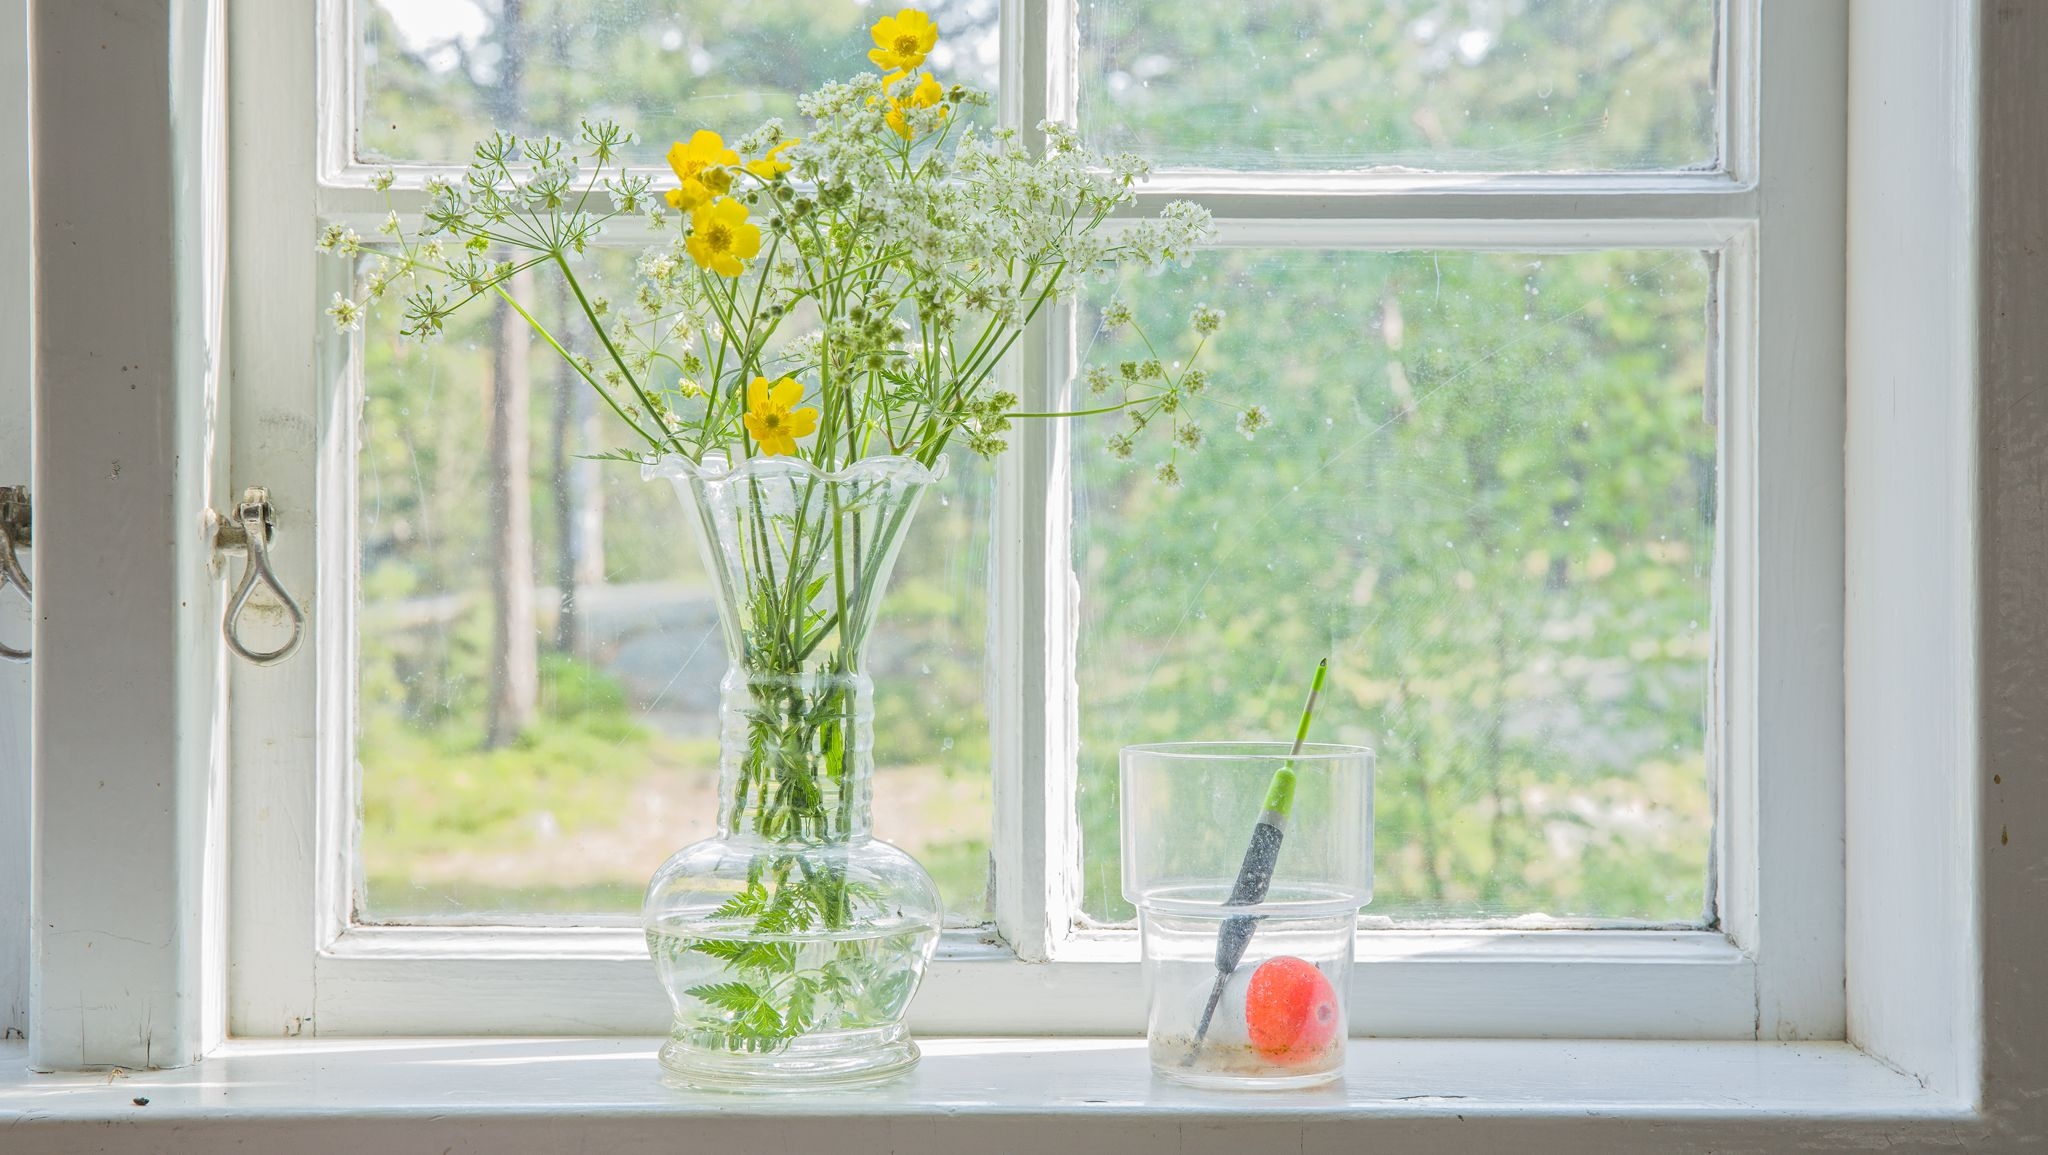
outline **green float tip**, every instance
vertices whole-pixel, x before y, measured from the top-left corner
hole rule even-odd
[[[1290,815],[1296,787],[1296,775],[1291,766],[1283,766],[1273,775],[1263,806],[1264,811],[1276,814],[1284,818]]]
[[[1270,784],[1263,809],[1285,818],[1290,814],[1294,798],[1297,779],[1290,760],[1275,772]],[[1319,662],[1314,675],[1310,692],[1301,716],[1290,758],[1299,755],[1305,743],[1319,696],[1324,686],[1328,668],[1327,656]]]

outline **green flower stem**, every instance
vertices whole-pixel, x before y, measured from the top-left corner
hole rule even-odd
[[[658,423],[664,408],[647,394],[610,337],[561,250],[557,248],[552,251],[553,258],[602,344],[651,419]],[[634,427],[659,453],[673,447],[673,437],[666,435],[660,439],[650,437],[636,425]]]
[[[621,408],[608,390],[604,388],[565,350],[548,330],[499,284],[493,287],[499,296],[527,322],[529,326],[581,376],[585,379],[613,410],[634,432],[658,447],[659,443],[651,437]]]
[[[1091,409],[1066,411],[1042,412],[1008,412],[1003,415],[1008,418],[1023,419],[1048,419],[1090,416],[1116,412],[1155,401],[1164,394],[1153,394],[1145,397],[1129,399],[1119,403]]]

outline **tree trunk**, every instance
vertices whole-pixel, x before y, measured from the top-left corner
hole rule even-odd
[[[556,361],[554,406],[550,445],[550,480],[556,533],[555,580],[558,611],[552,646],[557,652],[574,655],[583,647],[583,619],[578,590],[603,582],[603,492],[595,461],[575,456],[598,444],[598,422],[589,387],[567,364]],[[571,306],[566,288],[558,280],[555,284],[554,303],[565,337],[578,327],[569,319]]]
[[[538,645],[534,598],[535,568],[531,500],[531,383],[528,356],[530,337],[526,321],[501,298],[493,311],[489,448],[491,487],[489,542],[491,581],[491,683],[484,738],[486,749],[498,749],[513,741],[534,722],[538,696]],[[515,126],[521,114],[520,93],[523,80],[524,42],[522,0],[504,0],[497,31],[502,53],[497,86],[486,96],[495,120],[507,129]],[[532,275],[523,272],[509,284],[511,296],[531,301]]]
[[[531,501],[531,385],[528,361],[529,333],[525,320],[501,301],[494,311],[490,411],[491,521],[489,538],[492,606],[491,687],[485,738],[485,748],[496,749],[514,740],[534,720],[538,695],[538,649],[534,597],[534,552]],[[511,284],[512,295],[530,299],[531,278],[522,272]]]

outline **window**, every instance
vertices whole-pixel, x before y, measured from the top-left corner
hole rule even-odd
[[[1194,196],[1216,213],[1221,243],[1187,268],[1099,291],[1042,324],[1009,371],[1030,410],[1083,398],[1082,369],[1139,355],[1099,314],[1118,292],[1166,335],[1201,301],[1229,313],[1207,365],[1220,393],[1264,402],[1279,422],[1250,446],[1213,420],[1177,491],[1101,451],[1102,426],[1028,424],[992,469],[959,460],[888,601],[897,648],[875,674],[882,698],[881,832],[913,848],[941,880],[954,925],[913,1016],[926,1031],[1132,1028],[1136,954],[1115,872],[1114,749],[1125,741],[1283,730],[1302,671],[1329,650],[1339,671],[1324,726],[1380,749],[1380,888],[1361,947],[1362,1028],[1417,1034],[1840,1035],[1840,930],[1840,897],[1825,813],[1799,813],[1840,771],[1812,749],[1821,724],[1770,714],[1761,687],[1799,683],[1839,717],[1840,671],[1773,648],[1776,631],[1841,595],[1758,507],[1758,479],[1827,446],[1803,412],[1790,336],[1805,309],[1841,308],[1824,239],[1842,196],[1763,166],[1759,114],[1797,96],[1758,52],[1839,38],[1841,28],[1733,0],[1286,4],[952,0],[935,6],[956,75],[992,86],[1003,123],[1072,119],[1097,146],[1139,148],[1161,161],[1145,199]],[[234,84],[280,95],[238,129],[237,188],[295,190],[241,221],[236,251],[292,253],[264,290],[292,283],[259,347],[237,345],[237,404],[308,435],[235,439],[235,475],[265,482],[317,530],[285,556],[311,579],[315,626],[304,669],[237,681],[231,1015],[236,1032],[659,1029],[663,1010],[631,918],[645,876],[706,823],[717,645],[680,518],[628,471],[575,458],[617,442],[550,362],[489,313],[429,349],[400,345],[387,318],[348,341],[321,334],[319,308],[348,271],[296,255],[324,220],[372,234],[384,211],[369,176],[394,164],[403,212],[486,124],[560,133],[577,109],[611,110],[658,145],[702,123],[730,131],[791,109],[793,92],[859,65],[854,36],[872,12],[849,0],[750,6],[511,0],[296,0],[232,15],[254,44],[320,34],[317,87],[248,60]],[[1834,517],[1823,494],[1788,492],[1780,514]],[[1833,874],[1836,882],[1774,891],[1764,879]],[[624,267],[635,237],[592,257]],[[317,122],[318,155],[287,143]]]

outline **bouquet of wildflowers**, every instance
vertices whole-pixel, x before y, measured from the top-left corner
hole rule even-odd
[[[432,181],[424,226],[409,232],[394,212],[383,225],[385,254],[372,257],[353,293],[338,295],[329,311],[339,327],[392,293],[403,297],[403,335],[431,339],[465,305],[506,300],[566,359],[642,442],[616,456],[796,456],[825,471],[875,454],[905,455],[931,466],[956,438],[979,455],[999,453],[1012,419],[1079,414],[1020,414],[1013,395],[995,390],[996,368],[1028,324],[1050,302],[1073,297],[1089,278],[1184,261],[1212,234],[1207,212],[1191,202],[1173,202],[1159,216],[1104,228],[1149,168],[1139,157],[1093,155],[1072,128],[1043,123],[1044,149],[1034,156],[1012,130],[965,127],[963,110],[987,104],[987,95],[961,85],[944,85],[923,67],[938,28],[922,12],[906,9],[872,27],[876,71],[829,84],[798,101],[807,123],[800,136],[773,119],[729,145],[716,131],[700,130],[668,151],[674,181],[626,166],[629,132],[611,121],[584,123],[575,149],[553,138],[521,139],[500,132],[479,144],[461,181]],[[1162,415],[1170,418],[1170,445],[1192,449],[1203,439],[1182,403],[1205,387],[1204,374],[1154,359],[1094,371],[1088,413],[1129,411],[1130,428],[1109,438],[1110,450],[1128,457],[1139,434]],[[599,293],[581,259],[607,224],[640,217],[666,238],[639,258],[629,302]],[[543,325],[512,293],[513,276],[528,270],[560,275],[593,335],[587,349]],[[320,246],[350,257],[379,247],[335,225]],[[1239,428],[1255,431],[1266,419],[1257,406],[1239,413]],[[1213,332],[1220,314],[1197,312],[1199,336]],[[1130,317],[1112,303],[1104,321]]]

